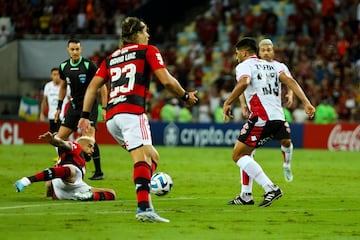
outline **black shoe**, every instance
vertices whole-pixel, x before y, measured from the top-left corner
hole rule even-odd
[[[88,178],[91,180],[103,180],[104,179],[104,175],[101,171],[100,173],[95,172],[93,176]]]
[[[260,206],[258,207],[266,207],[271,205],[273,201],[278,199],[282,196],[282,192],[280,188],[276,189],[278,190],[275,190],[268,192],[264,194],[264,201],[258,205]]]
[[[235,199],[232,200],[228,202],[228,205],[254,205],[254,201],[251,193],[243,193],[243,194],[236,196]]]

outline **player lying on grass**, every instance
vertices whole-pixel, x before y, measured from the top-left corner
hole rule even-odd
[[[103,188],[93,188],[83,181],[86,168],[85,155],[91,156],[94,151],[94,146],[95,142],[93,138],[86,136],[79,137],[76,141],[72,142],[63,140],[55,137],[56,133],[47,132],[39,136],[39,139],[49,142],[52,145],[58,147],[60,159],[56,165],[52,167],[28,177],[24,177],[17,181],[16,180],[15,187],[18,193],[34,182],[46,181],[47,197],[51,197],[55,200],[56,199],[74,200],[93,201],[114,200],[116,196],[114,190]]]

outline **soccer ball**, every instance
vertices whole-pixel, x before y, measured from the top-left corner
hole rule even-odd
[[[158,196],[162,196],[167,194],[172,190],[173,184],[172,178],[166,173],[162,172],[157,172],[159,173],[154,174],[151,179],[151,193],[152,193]]]

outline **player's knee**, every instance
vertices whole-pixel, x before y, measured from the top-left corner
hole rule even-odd
[[[255,148],[245,148],[247,149],[241,148],[236,148],[236,146],[233,152],[232,157],[232,158],[235,163],[237,163],[240,158],[246,155],[251,155],[251,154],[254,149]]]
[[[281,145],[287,148],[290,147],[291,143],[291,139],[282,139],[280,142]]]
[[[236,164],[237,162],[243,155],[244,154],[234,153],[233,152],[232,159]]]

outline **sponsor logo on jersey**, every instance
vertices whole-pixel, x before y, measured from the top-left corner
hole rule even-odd
[[[78,78],[79,76],[79,80],[81,83],[85,83],[86,81],[86,74],[79,74]]]

